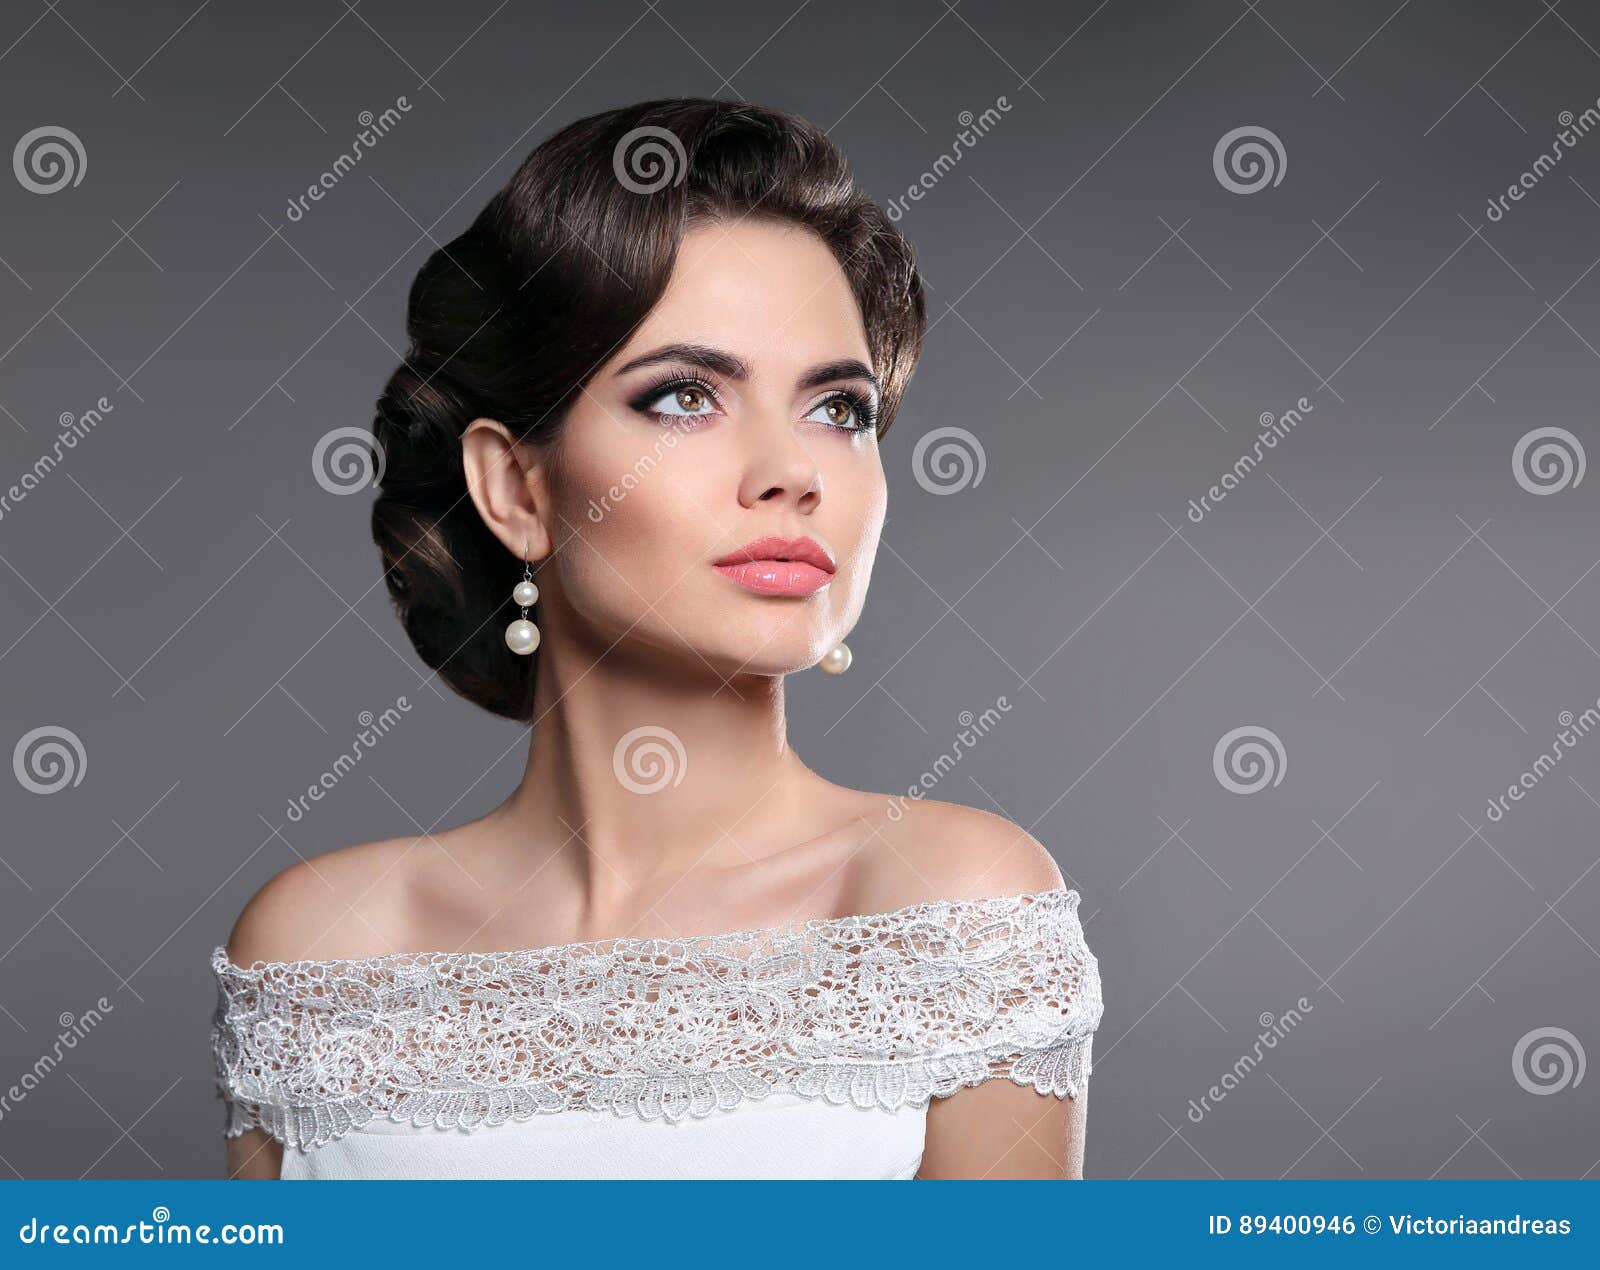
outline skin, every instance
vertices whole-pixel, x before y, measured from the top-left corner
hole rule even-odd
[[[847,375],[800,388],[816,367],[872,362],[859,311],[843,273],[823,241],[799,227],[752,220],[689,229],[663,299],[577,398],[555,448],[521,446],[497,420],[478,419],[463,434],[463,456],[475,507],[509,552],[534,561],[541,639],[536,662],[538,712],[521,781],[501,805],[480,818],[442,831],[344,848],[285,868],[243,910],[227,947],[232,962],[375,956],[399,951],[536,948],[588,939],[706,934],[895,909],[927,900],[1007,896],[1063,886],[1061,873],[1045,847],[1005,817],[947,802],[905,801],[891,818],[889,797],[837,784],[814,773],[786,743],[784,676],[809,668],[850,633],[864,605],[885,513],[886,485],[876,432],[847,430],[854,417],[838,390],[876,394],[870,379]],[[1060,1100],[999,1078],[931,1103],[921,1178],[1080,1178],[1086,1099]],[[709,562],[767,533],[817,537],[838,564],[833,582],[809,597],[756,596],[714,570]],[[630,405],[664,372],[662,365],[627,367],[669,345],[713,348],[743,363],[742,376],[696,371],[713,392],[659,393],[651,404],[688,420],[647,418]],[[649,794],[628,789],[612,764],[619,737],[643,725],[668,729],[679,741],[681,780]],[[277,1178],[282,1147],[255,1129],[227,1143],[230,1177]],[[624,497],[606,494],[630,476]]]

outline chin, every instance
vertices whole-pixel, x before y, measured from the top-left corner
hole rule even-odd
[[[805,670],[815,665],[839,641],[836,637],[830,642],[813,631],[776,631],[769,635],[746,633],[743,637],[731,640],[724,635],[702,646],[702,654],[725,675],[782,675]]]

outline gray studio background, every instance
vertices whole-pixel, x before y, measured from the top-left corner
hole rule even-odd
[[[300,856],[470,818],[502,799],[522,768],[520,735],[434,684],[389,614],[366,525],[370,493],[338,494],[317,443],[337,428],[363,428],[401,345],[404,292],[429,249],[460,231],[536,143],[575,117],[653,95],[735,95],[798,111],[828,128],[881,202],[926,185],[901,216],[930,286],[931,338],[903,412],[885,441],[890,517],[849,674],[792,679],[793,741],[831,779],[887,792],[943,770],[933,795],[1005,813],[1051,846],[1082,902],[1107,997],[1091,1088],[1087,1169],[1095,1177],[1594,1176],[1600,1077],[1583,1069],[1600,1044],[1600,737],[1579,736],[1600,691],[1600,476],[1580,464],[1600,457],[1600,135],[1581,136],[1600,91],[1600,14],[1593,5],[1380,0],[1345,3],[682,3],[92,3],[24,0],[0,15],[0,158],[36,128],[68,131],[67,176],[0,168],[0,492],[76,428],[85,434],[0,520],[0,991],[0,1091],[42,1071],[0,1109],[0,1176],[217,1176],[223,1116],[210,1088],[208,955],[257,886]],[[294,823],[287,805],[402,695],[413,708],[332,794]],[[362,123],[405,97],[410,107],[353,169],[294,220],[288,203],[350,150]],[[1189,510],[1302,396],[1312,409],[1219,503]],[[1214,158],[1218,140],[1244,126],[1280,143],[1262,187]],[[1005,698],[1010,707],[958,764],[943,763],[963,725]],[[1527,774],[1531,788],[1495,821],[1488,801]],[[984,135],[949,162],[966,111]],[[1488,209],[1528,172],[1521,199]]]

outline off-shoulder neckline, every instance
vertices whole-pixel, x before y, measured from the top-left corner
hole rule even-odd
[[[651,952],[666,948],[725,942],[758,942],[786,936],[808,936],[816,932],[913,917],[928,913],[989,906],[997,909],[1033,905],[1054,900],[1072,910],[1080,900],[1079,892],[1067,886],[1006,895],[920,901],[884,912],[808,919],[796,922],[722,932],[676,936],[616,936],[537,947],[499,950],[425,950],[325,959],[255,960],[244,966],[230,961],[225,944],[215,945],[210,959],[214,972],[258,976],[272,970],[298,970],[334,967],[382,967],[395,965],[487,962],[499,959],[552,959],[563,956],[631,950]]]

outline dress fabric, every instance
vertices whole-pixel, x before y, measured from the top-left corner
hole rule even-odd
[[[1000,1077],[1056,1098],[1079,1096],[1092,1070],[1092,1039],[1103,1010],[1098,963],[1083,941],[1076,891],[1060,888],[1008,897],[924,902],[890,912],[707,936],[613,939],[510,952],[400,953],[369,958],[232,964],[220,945],[211,958],[218,996],[211,1029],[216,1094],[225,1104],[227,1137],[259,1127],[283,1144],[282,1178],[912,1178],[921,1162],[929,1100]]]

